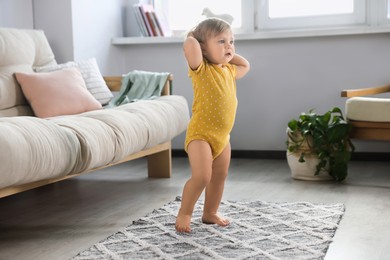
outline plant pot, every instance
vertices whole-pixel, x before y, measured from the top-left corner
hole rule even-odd
[[[287,152],[287,161],[291,171],[291,175],[293,179],[301,180],[316,181],[324,181],[333,180],[333,177],[329,175],[328,171],[322,169],[319,174],[315,176],[316,169],[316,165],[320,162],[316,155],[312,155],[307,153],[305,155],[305,162],[299,162],[300,152],[293,153]]]

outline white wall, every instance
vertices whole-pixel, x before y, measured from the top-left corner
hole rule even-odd
[[[238,81],[238,90],[239,106],[235,126],[231,135],[232,148],[243,150],[285,150],[285,131],[287,127],[287,122],[292,118],[297,118],[302,111],[307,111],[312,108],[321,113],[335,106],[344,107],[345,99],[340,97],[340,90],[351,88],[360,88],[385,84],[390,82],[390,34],[376,34],[372,35],[338,36],[281,39],[236,41],[236,51],[248,58],[251,63],[251,71],[246,77]],[[187,68],[182,52],[181,44],[143,45],[115,46],[121,54],[120,61],[125,64],[120,72],[136,68],[145,70],[168,71],[174,73],[174,94],[185,95],[191,104],[192,96],[191,83],[187,76]],[[355,142],[359,151],[389,151],[389,144],[381,142]],[[184,134],[174,140],[173,147],[178,148],[183,146]]]
[[[53,1],[49,0],[33,0],[33,9],[34,13],[35,29],[39,29],[44,31],[48,39],[57,61],[62,62],[72,60],[74,59],[74,45],[73,24],[71,12],[72,12],[72,1],[68,0],[57,0]]]
[[[72,9],[74,44],[74,60],[80,60],[92,57],[96,57],[98,61],[102,61],[110,60],[111,54],[111,38],[122,34],[122,0],[102,0],[98,1],[94,0],[86,0],[82,1],[76,0],[72,0]],[[106,67],[103,62],[101,63],[102,70],[106,70]]]
[[[239,104],[236,123],[231,136],[232,148],[238,150],[285,150],[285,132],[289,119],[298,117],[299,113],[314,108],[321,113],[334,106],[344,107],[345,99],[340,97],[341,89],[359,88],[382,85],[390,82],[390,33],[360,35],[315,37],[237,41],[236,51],[249,59],[252,68],[249,74],[238,82],[238,92]],[[191,106],[192,98],[191,83],[187,76],[187,68],[182,52],[181,43],[115,46],[110,43],[112,36],[123,36],[123,13],[127,0],[56,0],[54,5],[51,0],[34,0],[35,20],[36,28],[44,29],[58,61],[62,62],[73,59],[77,60],[96,56],[103,75],[119,75],[135,69],[154,71],[167,71],[174,74],[174,93],[185,96]],[[389,152],[390,148],[389,144],[384,142],[368,142],[356,141],[357,151]],[[173,140],[173,148],[182,149],[184,140],[184,133]],[[5,12],[0,8],[0,14]]]
[[[103,71],[107,62],[112,56],[110,52],[111,46],[110,42],[112,37],[122,34],[122,8],[123,0],[102,0],[98,1],[92,0],[85,0],[81,1],[75,0],[34,0],[34,6],[35,28],[44,30],[48,38],[56,57],[57,62],[62,63],[68,61],[86,59],[92,57],[96,57]]]
[[[0,0],[0,27],[7,27],[18,28],[33,29],[34,25],[32,7],[32,0]]]

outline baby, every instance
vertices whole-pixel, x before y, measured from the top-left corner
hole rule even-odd
[[[203,223],[224,226],[229,225],[229,220],[217,213],[223,195],[225,180],[228,174],[231,154],[230,139],[230,133],[233,127],[237,108],[236,85],[235,80],[241,78],[246,75],[250,68],[249,62],[243,57],[235,53],[234,36],[231,27],[226,21],[216,18],[208,18],[197,25],[187,36],[183,45],[184,52],[189,68],[189,76],[192,80],[194,95],[192,107],[192,116],[187,128],[185,144],[185,149],[188,155],[192,173],[191,177],[186,183],[183,190],[181,206],[176,219],[176,231],[181,232],[191,232],[190,224],[194,206],[205,188],[205,200],[202,219]]]

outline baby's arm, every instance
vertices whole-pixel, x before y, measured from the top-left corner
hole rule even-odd
[[[193,37],[192,33],[189,33],[183,44],[184,54],[187,60],[187,62],[189,66],[192,70],[196,70],[202,62],[203,58],[201,47],[200,43]]]
[[[236,65],[236,79],[239,79],[245,76],[250,69],[250,63],[243,57],[237,54],[236,53],[230,62],[230,63]]]

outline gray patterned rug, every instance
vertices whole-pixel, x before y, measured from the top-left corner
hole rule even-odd
[[[90,259],[323,259],[345,210],[344,204],[316,204],[305,202],[281,203],[272,203],[259,201],[249,202],[240,202],[222,201],[219,212],[231,220],[231,224],[226,227],[202,224],[201,217],[203,204],[200,200],[196,206],[193,217],[192,233],[188,234],[177,233],[174,228],[176,215],[180,204],[180,196],[174,201],[169,203],[96,244],[75,256],[73,260]]]

